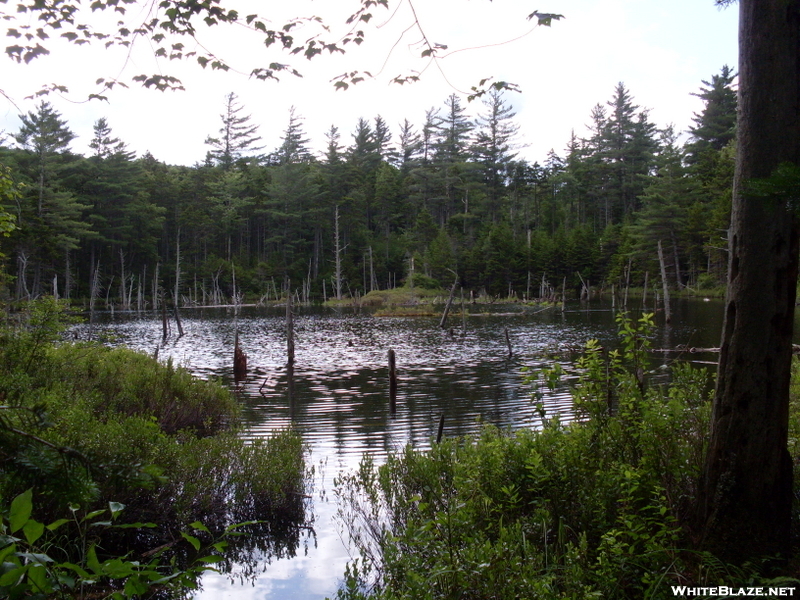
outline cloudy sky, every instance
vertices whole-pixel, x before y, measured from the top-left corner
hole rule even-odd
[[[593,105],[610,100],[617,82],[624,82],[640,107],[649,109],[652,122],[686,131],[702,102],[691,94],[724,65],[736,66],[737,8],[718,9],[712,0],[550,0],[535,5],[520,0],[390,0],[390,9],[373,8],[374,17],[365,28],[366,42],[342,56],[295,59],[294,65],[304,74],[301,79],[286,75],[279,82],[250,80],[247,75],[253,67],[290,60],[280,49],[265,49],[256,35],[242,27],[201,29],[195,43],[226,59],[236,72],[206,72],[192,63],[157,60],[147,40],[139,40],[131,52],[106,50],[100,45],[77,47],[51,42],[50,55],[23,66],[1,57],[2,90],[8,98],[0,98],[0,130],[13,134],[19,127],[18,112],[33,110],[35,101],[25,98],[47,83],[67,84],[71,93],[47,97],[78,136],[72,148],[87,154],[94,121],[105,116],[115,134],[140,155],[146,151],[169,163],[190,165],[202,160],[206,154],[205,138],[218,132],[226,93],[235,92],[259,129],[267,151],[278,146],[292,106],[301,117],[314,149],[322,152],[330,125],[337,126],[346,145],[358,119],[382,115],[397,136],[397,125],[405,119],[421,127],[427,109],[442,106],[448,94],[464,94],[484,76],[517,83],[523,92],[506,94],[516,113],[525,146],[519,154],[532,161],[543,161],[551,147],[561,154],[573,129],[582,136]],[[228,0],[241,14],[258,11],[278,26],[292,16],[318,14],[331,26],[330,39],[345,34],[344,19],[359,6],[356,0],[287,2]],[[137,73],[158,73],[180,76],[186,92],[160,92],[133,87],[112,92],[108,101],[83,102],[99,77],[130,78]],[[377,76],[345,91],[334,91],[332,77],[353,70],[368,71]],[[429,41],[448,46],[438,62],[420,58],[422,33],[414,26],[413,9]],[[525,19],[533,10],[563,14],[565,18],[547,29]],[[421,82],[402,86],[389,82],[394,76],[420,71]],[[145,16],[137,4],[127,16],[134,21]],[[480,100],[467,105],[473,115],[481,110]]]

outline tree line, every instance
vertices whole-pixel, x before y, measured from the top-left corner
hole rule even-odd
[[[704,104],[683,144],[673,127],[658,128],[623,83],[617,85],[610,100],[593,107],[587,137],[571,136],[562,155],[552,151],[541,164],[520,159],[519,130],[513,109],[499,90],[486,95],[477,117],[471,119],[458,95],[427,111],[422,125],[405,120],[394,133],[382,117],[360,118],[349,136],[331,126],[323,155],[313,154],[301,116],[292,111],[278,147],[266,152],[255,124],[234,93],[227,94],[217,131],[208,136],[206,161],[192,166],[167,165],[148,154],[137,158],[103,118],[95,123],[88,157],[69,149],[75,135],[53,105],[41,101],[33,111],[20,116],[23,125],[0,146],[0,162],[8,167],[18,195],[4,200],[6,211],[16,216],[16,230],[0,241],[14,282],[9,292],[15,300],[47,295],[112,303],[123,308],[146,305],[171,290],[181,303],[227,302],[236,294],[256,298],[298,289],[310,301],[398,286],[412,278],[418,286],[449,285],[455,272],[464,288],[496,296],[533,297],[566,278],[568,288],[579,290],[581,283],[641,285],[658,281],[660,243],[669,286],[703,290],[724,284],[726,273],[726,251],[735,145],[736,100],[733,71],[726,66],[696,91]]]

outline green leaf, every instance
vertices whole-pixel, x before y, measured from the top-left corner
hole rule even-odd
[[[128,597],[141,596],[147,592],[150,586],[138,576],[132,576],[126,580],[124,588],[125,595]]]
[[[195,521],[188,526],[191,527],[191,528],[209,533],[210,533],[209,529],[201,522],[199,521]]]
[[[28,571],[27,575],[29,583],[32,584],[34,590],[41,593],[47,594],[53,591],[53,587],[51,583],[48,579],[48,571],[44,566],[38,565],[40,566],[32,566]]]
[[[0,565],[5,561],[5,559],[16,551],[16,544],[12,544],[0,550]]]
[[[148,523],[136,522],[134,523],[119,524],[112,526],[116,529],[133,529],[150,528],[154,528],[158,526],[153,523]]]
[[[94,574],[99,575],[103,575],[103,570],[101,565],[97,557],[94,543],[89,549],[87,553],[86,561],[86,565]]]
[[[89,523],[89,527],[92,527],[103,526],[107,527],[112,525],[112,521],[97,521],[90,524]]]
[[[216,555],[208,555],[208,556],[197,559],[196,563],[197,562],[204,563],[216,563],[220,562],[224,560],[222,556]]]
[[[181,531],[181,536],[186,540],[193,546],[196,551],[199,551],[200,546],[200,542],[197,538],[186,533]]]
[[[67,519],[59,519],[50,524],[45,527],[50,531],[54,531],[63,525],[69,522],[69,520]]]
[[[30,564],[37,565],[45,565],[49,563],[54,563],[53,559],[46,554],[40,553],[31,553],[27,552],[25,553],[21,553],[20,556],[26,559]]]
[[[77,564],[67,562],[65,563],[60,563],[59,567],[63,568],[68,569],[76,573],[80,578],[84,580],[89,580],[93,578],[87,571]]]
[[[31,565],[26,565],[16,568],[12,569],[3,574],[0,578],[0,587],[4,587],[12,585],[18,582],[23,575],[31,568]]]
[[[14,498],[11,504],[9,516],[9,525],[11,533],[14,533],[23,527],[30,517],[32,510],[32,489],[31,488]]]
[[[31,519],[29,519],[23,527],[23,532],[29,544],[32,545],[42,536],[45,528],[44,524]]]

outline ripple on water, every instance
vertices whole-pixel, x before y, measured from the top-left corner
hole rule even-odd
[[[445,415],[445,436],[474,434],[485,422],[512,429],[541,426],[541,419],[521,371],[523,366],[536,369],[548,364],[546,353],[581,347],[588,338],[597,337],[605,343],[615,338],[616,325],[610,312],[569,311],[565,313],[549,310],[538,314],[468,317],[466,335],[462,335],[460,314],[453,315],[453,334],[439,329],[437,319],[372,318],[368,316],[299,311],[295,324],[295,396],[291,406],[287,399],[285,323],[281,309],[244,309],[237,319],[223,309],[183,310],[184,337],[163,342],[158,315],[115,315],[114,319],[92,327],[114,334],[115,342],[152,354],[157,349],[162,360],[169,358],[202,377],[216,377],[232,383],[233,345],[237,330],[241,347],[248,354],[249,377],[237,386],[237,394],[245,406],[245,438],[254,439],[291,425],[301,432],[310,449],[309,463],[328,466],[320,471],[316,485],[325,497],[339,469],[354,469],[365,451],[380,461],[409,442],[420,448],[428,448],[441,415]],[[332,493],[324,500],[315,501],[317,544],[303,557],[275,562],[255,585],[259,598],[299,597],[319,600],[333,595],[348,556],[333,520]],[[658,331],[656,344],[665,347],[679,343],[710,347],[717,345],[718,331],[703,339],[694,325],[682,325],[678,318],[672,328]],[[543,390],[545,418],[571,419],[572,403],[567,385],[555,391]],[[395,349],[398,372],[397,415],[389,412],[387,351]],[[208,579],[209,592],[198,597],[210,600],[222,589],[231,592],[231,586],[217,579]],[[514,355],[509,359],[504,330],[508,329]],[[241,598],[253,597],[248,583],[242,589]]]

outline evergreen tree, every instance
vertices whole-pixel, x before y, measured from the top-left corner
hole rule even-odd
[[[422,145],[422,140],[420,134],[414,131],[414,127],[406,118],[400,127],[400,147],[397,159],[399,167],[404,176],[408,174],[418,160],[420,156]]]
[[[374,120],[374,138],[377,153],[382,160],[388,162],[394,162],[396,156],[396,152],[391,143],[391,133],[387,124],[379,114]]]
[[[251,116],[239,114],[245,109],[238,101],[236,94],[232,92],[225,96],[225,112],[221,114],[222,126],[219,131],[219,137],[208,137],[205,143],[213,148],[208,152],[209,158],[225,170],[229,170],[247,154],[255,152],[264,148],[256,145],[261,139],[257,134],[259,126],[250,123]]]
[[[148,264],[154,266],[157,259],[157,246],[163,224],[165,209],[156,205],[143,187],[143,172],[133,153],[129,151],[123,142],[114,137],[106,119],[102,118],[94,124],[94,136],[90,144],[95,154],[86,161],[85,180],[81,186],[81,200],[89,206],[88,219],[98,235],[87,242],[89,251],[87,273],[92,277],[99,263],[107,274],[112,274],[121,286],[120,298],[125,309],[130,295],[124,291],[128,280],[137,272],[141,274]]]
[[[697,202],[701,192],[697,181],[687,176],[683,152],[675,146],[676,136],[671,127],[663,132],[663,147],[657,161],[656,177],[650,178],[641,196],[642,209],[637,213],[635,225],[631,228],[635,244],[635,249],[643,263],[652,274],[658,272],[657,247],[660,240],[677,288],[683,287],[684,281],[682,259],[687,259],[690,264],[690,274],[694,276],[703,260],[703,243],[702,232],[689,230],[689,210]]]
[[[462,105],[457,95],[453,94],[446,99],[443,114],[436,123],[434,153],[432,164],[433,172],[433,193],[430,199],[430,206],[439,224],[444,225],[451,216],[461,212],[462,204],[467,201],[470,185],[477,175],[476,165],[468,162],[474,124],[466,115],[466,110]]]
[[[638,106],[634,105],[631,95],[623,83],[618,83],[614,97],[607,104],[612,110],[604,129],[605,151],[600,155],[609,168],[609,207],[612,215],[607,215],[606,222],[618,222],[638,208],[638,199],[643,187],[643,176],[648,174],[652,166],[657,145],[655,139],[656,128],[647,120],[647,111],[640,111],[637,115]]]
[[[23,125],[15,136],[16,142],[26,151],[21,163],[23,171],[33,183],[29,188],[30,192],[23,200],[18,216],[18,297],[40,295],[44,290],[44,278],[55,274],[58,262],[64,261],[64,284],[69,290],[71,278],[69,253],[78,247],[79,240],[90,233],[90,228],[81,217],[86,206],[81,204],[65,183],[68,168],[74,165],[76,157],[69,152],[69,145],[75,136],[57,111],[48,102],[40,102],[36,111],[20,116]],[[30,261],[33,267],[33,281],[29,288],[27,281],[27,268]]]
[[[499,202],[501,198],[510,163],[516,157],[514,139],[520,128],[511,121],[516,116],[511,107],[506,104],[500,92],[493,90],[484,102],[487,112],[480,115],[477,122],[478,128],[472,148],[472,152],[477,162],[481,164],[483,171],[483,179],[486,189],[489,216],[492,221],[496,221],[500,210]]]
[[[701,172],[705,171],[702,164],[713,160],[714,153],[720,151],[735,138],[737,100],[735,91],[732,86],[735,76],[732,70],[727,65],[722,67],[721,74],[712,76],[711,82],[702,81],[704,86],[698,93],[692,94],[704,100],[704,110],[699,114],[695,114],[693,120],[695,124],[689,130],[692,136],[692,141],[686,145],[687,162],[692,165],[697,165]]]
[[[303,129],[302,121],[302,117],[296,114],[296,107],[291,107],[289,113],[289,122],[282,138],[281,144],[274,154],[274,160],[277,165],[308,162],[313,159],[308,146],[309,142]]]
[[[360,118],[352,135],[353,143],[348,149],[346,155],[348,170],[348,194],[355,214],[346,209],[342,214],[345,226],[352,235],[354,227],[364,227],[368,230],[372,230],[375,210],[375,181],[378,167],[381,163],[380,146],[376,133],[372,128],[367,120]],[[385,138],[387,132],[383,131],[381,135]]]

